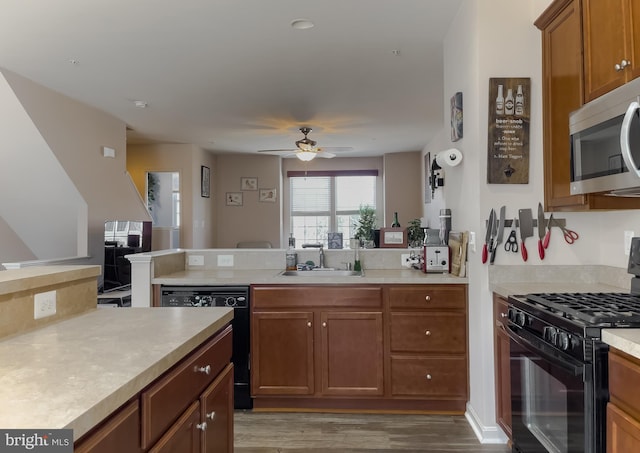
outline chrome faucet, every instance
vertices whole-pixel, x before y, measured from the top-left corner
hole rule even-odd
[[[324,268],[324,259],[323,244],[321,243],[308,243],[306,244],[302,244],[302,248],[319,248],[319,268]]]

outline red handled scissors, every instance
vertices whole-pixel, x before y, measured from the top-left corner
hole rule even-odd
[[[557,227],[558,227],[562,230],[565,241],[569,244],[573,244],[579,237],[578,233],[563,226],[555,219],[553,219],[553,221]]]

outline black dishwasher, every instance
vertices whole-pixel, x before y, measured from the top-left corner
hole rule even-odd
[[[234,408],[239,409],[252,409],[252,400],[250,394],[250,333],[249,286],[161,286],[161,306],[166,307],[234,307],[234,317],[232,322],[233,334],[233,344],[232,361],[234,365]]]

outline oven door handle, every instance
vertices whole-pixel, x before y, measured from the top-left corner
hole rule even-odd
[[[514,326],[509,325],[506,330],[511,340],[515,342],[526,349],[530,352],[537,355],[550,362],[555,366],[563,369],[574,376],[580,376],[584,374],[584,364],[569,356],[558,357],[548,352],[544,344],[540,347],[517,333]]]

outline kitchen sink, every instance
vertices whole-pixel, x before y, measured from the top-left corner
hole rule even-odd
[[[285,276],[317,277],[364,277],[364,271],[344,270],[335,269],[331,268],[327,268],[323,269],[317,268],[318,269],[306,270],[286,270],[280,273],[280,275]]]

